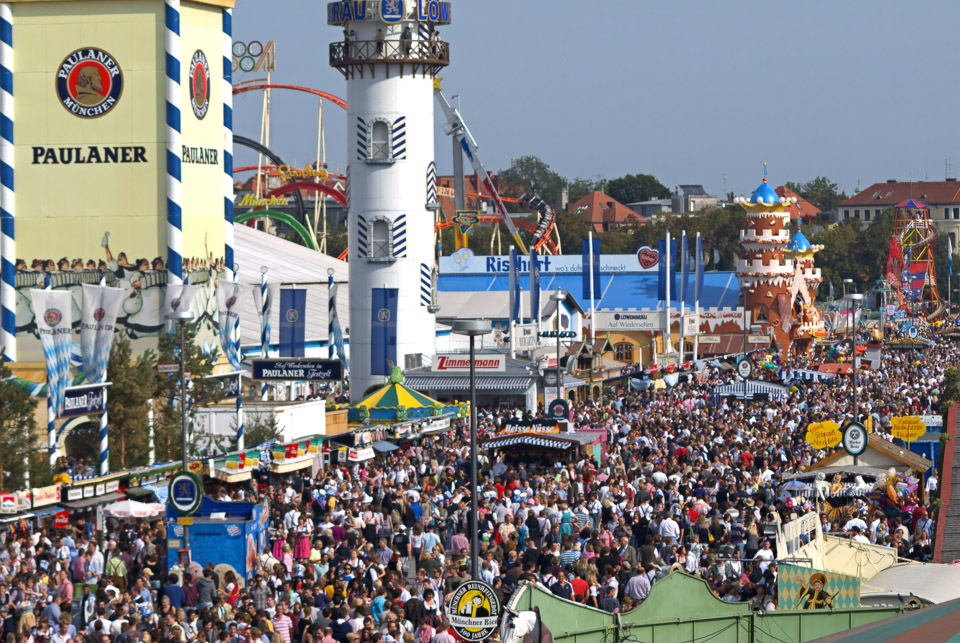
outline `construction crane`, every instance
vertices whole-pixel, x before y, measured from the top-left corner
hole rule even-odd
[[[489,194],[497,212],[513,237],[518,249],[521,254],[526,254],[527,250],[520,236],[520,232],[508,212],[485,167],[477,154],[478,145],[466,125],[458,110],[451,105],[443,94],[439,84],[434,82],[435,94],[447,120],[446,132],[456,137],[474,170]]]

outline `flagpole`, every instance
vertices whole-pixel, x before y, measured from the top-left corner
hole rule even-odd
[[[515,360],[515,344],[514,321],[515,321],[514,310],[518,303],[516,300],[517,295],[516,290],[519,277],[517,271],[515,249],[515,245],[510,245],[508,251],[510,272],[509,273],[509,285],[510,291],[508,301],[509,306],[508,315],[509,349],[509,357]]]
[[[270,322],[269,318],[271,307],[270,296],[270,292],[267,280],[267,276],[268,268],[264,265],[261,269],[261,283],[260,287],[261,297],[261,358],[266,360],[269,356],[270,334]],[[268,396],[268,386],[266,382],[261,383],[261,399],[266,401]]]
[[[700,279],[699,275],[695,275],[695,315],[697,319],[697,332],[694,337],[694,353],[693,358],[695,362],[699,359],[699,351],[700,319],[699,315],[700,311]],[[703,269],[701,265],[702,261],[701,242],[700,233],[698,230],[697,234],[696,259],[698,272],[702,273]]]
[[[666,312],[664,340],[664,353],[669,354],[672,350],[671,307],[671,274],[670,233],[667,231],[665,248],[666,252],[665,275],[665,304]]]
[[[592,229],[588,233],[588,246],[589,268],[590,316],[590,337],[591,343],[595,336],[595,329],[594,325],[595,315],[595,292],[594,288],[595,284],[593,244]]]
[[[677,367],[679,368],[683,360],[685,340],[684,328],[685,300],[687,286],[685,274],[688,276],[688,254],[686,234],[684,229],[682,232],[682,248],[677,250],[685,264],[681,268],[681,278],[683,282],[680,287],[680,342],[677,361]]]

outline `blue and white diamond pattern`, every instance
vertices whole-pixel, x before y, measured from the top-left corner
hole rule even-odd
[[[357,247],[359,256],[364,257],[368,256],[368,228],[366,219],[362,215],[358,215],[357,220]]]
[[[435,162],[431,161],[427,166],[426,177],[426,203],[437,203],[437,171]]]

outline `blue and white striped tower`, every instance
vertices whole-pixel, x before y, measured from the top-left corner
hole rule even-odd
[[[168,273],[168,285],[178,285],[183,283],[182,205],[181,160],[181,117],[179,105],[181,99],[180,38],[180,0],[165,0],[166,117],[167,217]],[[229,265],[232,270],[232,261]]]
[[[226,279],[234,280],[234,204],[233,158],[232,153],[233,149],[232,78],[232,9],[224,8],[222,16],[222,25],[224,37],[223,66],[223,113],[224,135],[224,197],[225,243],[224,254]]]
[[[271,295],[267,280],[267,268],[263,266],[262,270],[260,290],[261,296],[261,357],[265,359],[269,357],[269,352],[271,329],[270,319],[271,307]],[[264,382],[261,386],[261,399],[267,400],[268,385]]]
[[[0,346],[4,349],[5,360],[16,361],[16,323],[15,306],[16,302],[15,277],[14,185],[13,108],[13,62],[12,15],[10,3],[0,3],[0,279],[0,315],[2,326]]]

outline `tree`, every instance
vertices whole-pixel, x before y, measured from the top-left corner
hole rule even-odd
[[[0,354],[0,443],[3,447],[0,451],[0,491],[13,491],[25,488],[25,473],[35,461],[40,460],[46,463],[46,459],[41,455],[42,451],[38,429],[34,413],[38,403],[38,399],[30,395],[29,391],[12,379],[12,373]],[[38,480],[31,475],[31,484],[35,484]],[[45,467],[47,471],[49,476],[49,467]]]
[[[108,381],[112,382],[108,395],[108,406],[110,450],[110,470],[126,469],[151,464],[148,460],[149,451],[148,402],[157,393],[157,380],[155,374],[156,355],[151,349],[146,351],[133,360],[130,340],[120,334],[114,341],[107,370]]]
[[[669,189],[657,180],[653,175],[645,174],[639,174],[633,175],[629,174],[622,177],[609,180],[606,187],[606,193],[613,198],[621,203],[630,203],[670,197],[671,193]]]
[[[587,195],[594,191],[606,192],[608,181],[604,179],[593,180],[584,178],[576,178],[568,184],[568,196],[569,204],[575,203]]]
[[[838,185],[825,177],[818,176],[814,179],[800,184],[789,182],[785,183],[786,187],[790,189],[823,211],[833,210],[838,203],[848,198],[846,194],[840,191]]]
[[[180,388],[180,377],[155,374],[156,388],[155,399],[163,400],[158,413],[155,407],[155,448],[158,461],[173,461],[182,459],[181,439]],[[185,327],[186,353],[185,357],[186,371],[191,376],[188,397],[188,416],[193,419],[198,404],[215,405],[222,399],[223,382],[217,379],[204,379],[213,371],[214,357],[204,353],[196,341],[196,324],[187,323]],[[162,332],[159,339],[159,363],[179,363],[179,326],[174,334]]]
[[[268,409],[265,413],[252,413],[245,417],[245,444],[252,446],[259,445],[274,439],[282,439],[282,433],[277,424],[275,414]]]
[[[536,156],[523,156],[512,160],[510,168],[499,172],[498,179],[516,182],[529,187],[528,192],[532,192],[551,205],[555,206],[558,201],[562,189],[566,187],[567,181],[560,175],[550,169],[549,165]]]

